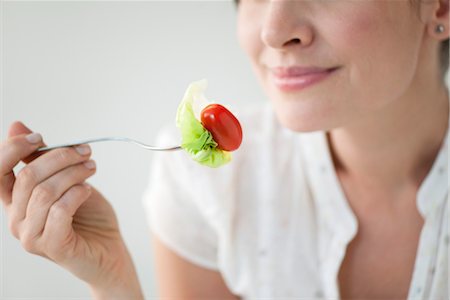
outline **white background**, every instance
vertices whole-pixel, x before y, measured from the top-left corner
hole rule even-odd
[[[235,34],[236,11],[232,1],[213,1],[79,2],[2,2],[1,26],[2,47],[1,114],[1,140],[4,140],[9,125],[15,120],[21,120],[34,131],[41,132],[47,145],[92,137],[113,136],[124,136],[152,143],[159,128],[164,125],[174,125],[176,108],[189,83],[207,77],[209,84],[206,97],[236,107],[264,100],[245,57],[239,48]],[[98,167],[97,174],[88,181],[100,190],[115,208],[125,240],[134,259],[143,289],[148,298],[156,297],[149,231],[142,203],[142,195],[147,186],[152,154],[133,145],[112,142],[92,145],[93,157]],[[4,212],[1,213],[0,299],[57,299],[90,298],[89,291],[85,284],[51,262],[25,252],[8,231]]]

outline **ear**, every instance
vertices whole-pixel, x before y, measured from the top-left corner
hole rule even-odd
[[[431,18],[430,17],[428,28],[428,33],[433,37],[440,41],[445,40],[449,38],[450,29],[449,8],[449,0],[436,0],[436,4],[434,6]]]

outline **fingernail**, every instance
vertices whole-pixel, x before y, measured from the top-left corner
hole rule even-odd
[[[84,162],[85,167],[89,169],[93,169],[97,166],[96,165],[95,161],[91,160],[87,160],[89,161]]]
[[[76,151],[81,155],[86,155],[90,153],[90,147],[87,145],[83,145],[75,147]]]
[[[42,137],[41,134],[37,133],[32,133],[30,134],[29,134],[25,137],[28,142],[33,144],[40,143],[38,142],[42,141]]]

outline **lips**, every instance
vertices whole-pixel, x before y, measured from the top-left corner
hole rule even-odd
[[[274,85],[283,91],[297,91],[302,90],[327,78],[336,71],[339,67],[328,68],[314,67],[307,67],[294,66],[290,67],[280,67],[270,68],[271,73]]]

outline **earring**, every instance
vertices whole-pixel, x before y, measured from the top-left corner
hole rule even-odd
[[[436,26],[435,31],[437,33],[442,33],[446,30],[445,29],[444,25],[440,24]]]

